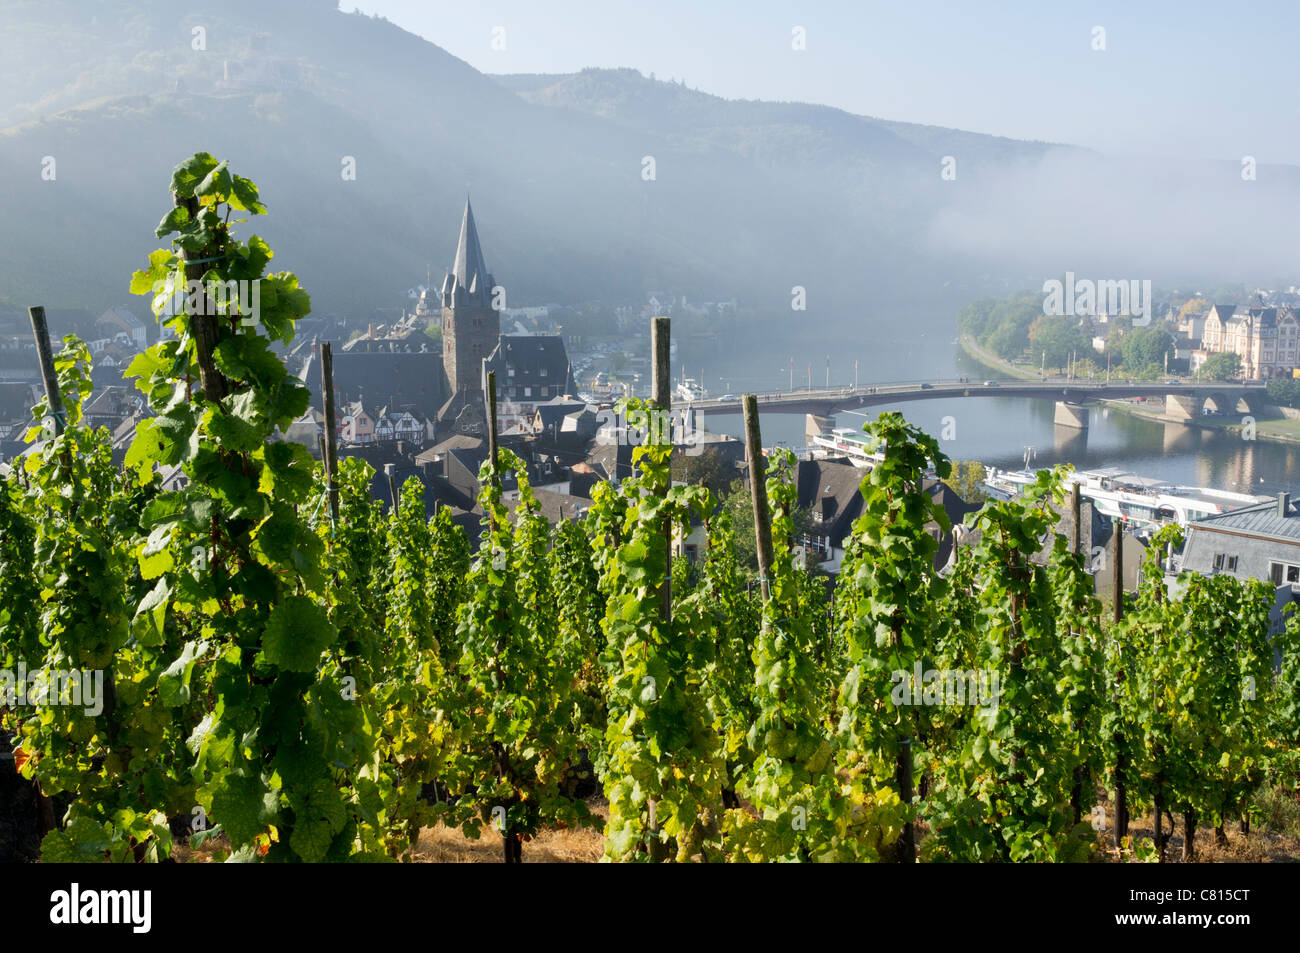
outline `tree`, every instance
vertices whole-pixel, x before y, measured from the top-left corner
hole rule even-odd
[[[988,497],[981,487],[987,475],[984,466],[977,461],[955,461],[952,465],[952,473],[942,481],[968,503],[983,503]]]
[[[1027,332],[1012,321],[1008,320],[999,324],[989,336],[985,343],[1000,357],[1008,360],[1022,355],[1028,343]]]
[[[1123,365],[1131,372],[1138,372],[1153,364],[1163,367],[1167,355],[1173,357],[1174,342],[1169,333],[1161,328],[1150,327],[1148,328],[1136,328],[1122,338]]]
[[[1082,379],[1089,379],[1097,376],[1099,373],[1104,372],[1104,366],[1099,364],[1090,357],[1077,357],[1073,367],[1073,371],[1074,377]],[[1096,353],[1089,345],[1088,352],[1090,355]]]
[[[998,303],[996,299],[986,297],[972,301],[962,308],[957,317],[958,328],[961,333],[970,335],[978,340],[982,339],[990,329],[988,325],[991,314]]]
[[[989,313],[985,322],[986,333],[980,342],[1005,359],[1017,358],[1029,344],[1029,329],[1042,315],[1042,300],[1038,295],[1026,293],[998,302]]]
[[[1035,320],[1028,331],[1032,354],[1041,355],[1043,364],[1061,369],[1065,367],[1072,355],[1080,351],[1090,350],[1090,343],[1079,327],[1067,318],[1049,315],[1044,315]]]
[[[1296,407],[1300,397],[1300,380],[1292,378],[1277,378],[1268,382],[1266,386],[1266,392],[1270,400],[1279,405],[1290,407]]]
[[[718,497],[723,496],[735,480],[736,472],[735,466],[716,448],[707,447],[697,454],[691,454],[679,450],[674,453],[671,463],[672,479],[676,482],[706,486]]]
[[[735,552],[741,564],[752,572],[757,572],[757,546],[755,534],[752,498],[748,485],[740,481],[734,481],[723,503],[723,508],[729,513],[732,526],[735,532]],[[791,515],[794,542],[798,542],[806,535],[817,535],[811,511],[807,507],[795,506]]]
[[[1230,352],[1211,355],[1198,370],[1196,375],[1199,380],[1227,380],[1237,377],[1240,373],[1240,356],[1235,353]]]

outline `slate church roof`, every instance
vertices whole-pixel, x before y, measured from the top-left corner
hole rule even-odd
[[[352,401],[361,401],[372,413],[385,406],[394,411],[405,410],[420,418],[432,418],[445,400],[441,356],[436,350],[415,351],[396,348],[389,350],[344,350],[334,347],[334,379],[337,407]],[[319,349],[314,349],[299,375],[311,391],[313,408],[321,409],[321,378]]]
[[[577,387],[571,372],[563,339],[557,335],[533,335],[523,336],[503,335],[489,358],[488,370],[496,372],[499,396],[503,393],[502,388],[527,386],[534,387],[560,388],[543,398],[540,393],[536,395],[539,400],[577,393]],[[507,372],[513,369],[513,377]]]
[[[442,289],[443,306],[466,306],[490,307],[494,279],[487,269],[478,236],[470,202],[467,198],[456,252],[451,271],[446,276]]]

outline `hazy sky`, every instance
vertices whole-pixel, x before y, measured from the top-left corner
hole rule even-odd
[[[571,72],[586,67],[631,67],[724,97],[820,102],[862,114],[1023,138],[1075,143],[1113,154],[1183,155],[1300,164],[1300,5],[1293,0],[1229,3],[1194,0],[1124,0],[1115,3],[1042,0],[982,0],[978,2],[867,2],[859,0],[795,3],[754,0],[495,0],[466,4],[427,0],[341,0],[340,8],[378,14],[430,40],[484,72]],[[806,51],[792,51],[793,27],[805,29]],[[1104,27],[1105,51],[1093,51],[1094,27]],[[493,50],[493,29],[504,26],[505,50]]]

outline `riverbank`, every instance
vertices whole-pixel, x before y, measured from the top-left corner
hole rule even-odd
[[[1041,373],[1030,369],[1012,364],[984,348],[968,335],[961,335],[958,340],[959,345],[964,353],[970,358],[989,370],[1004,374],[1015,380],[1037,381],[1041,379]]]
[[[1267,410],[1269,416],[1255,416],[1255,438],[1288,444],[1300,445],[1300,421],[1284,416],[1279,408],[1269,406]],[[1186,426],[1207,430],[1217,430],[1232,434],[1240,433],[1245,425],[1242,419],[1245,415],[1213,415],[1192,420],[1178,422]],[[1172,422],[1162,413],[1149,410],[1133,401],[1120,399],[1102,399],[1101,403],[1113,410],[1131,416],[1163,423]]]
[[[1279,443],[1300,445],[1300,419],[1286,416],[1281,408],[1268,406],[1262,414],[1255,417],[1255,438]],[[989,370],[1007,375],[1015,380],[1036,381],[1041,379],[1039,373],[1004,360],[981,346],[968,335],[962,335],[957,341],[965,355]],[[1243,415],[1214,415],[1181,422],[1186,426],[1239,434],[1244,428]],[[1132,416],[1163,423],[1170,422],[1162,410],[1153,411],[1130,400],[1118,399],[1103,399],[1099,402],[1117,411]]]

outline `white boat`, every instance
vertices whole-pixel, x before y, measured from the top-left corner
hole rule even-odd
[[[809,459],[820,459],[844,457],[856,467],[867,469],[884,460],[884,454],[872,438],[863,432],[852,428],[836,428],[828,432],[823,432],[812,437],[813,445],[805,449]],[[936,477],[932,460],[924,475],[932,479]]]
[[[677,400],[685,402],[692,402],[709,398],[707,390],[692,378],[683,377],[676,386],[674,395]]]
[[[1067,478],[1067,489],[1077,482],[1081,496],[1090,500],[1101,516],[1121,519],[1132,533],[1144,536],[1152,534],[1163,526],[1173,522],[1185,528],[1192,521],[1266,501],[1270,498],[1210,488],[1170,484],[1132,474],[1115,467],[1071,472]],[[1033,483],[1037,475],[1033,470],[1006,471],[988,467],[983,487],[989,495],[1002,499],[1017,497],[1026,485]]]
[[[865,433],[849,428],[837,428],[827,432],[823,432],[813,437],[814,450],[826,451],[821,456],[845,456],[855,467],[868,468],[884,459],[883,455],[872,448],[873,441]]]

